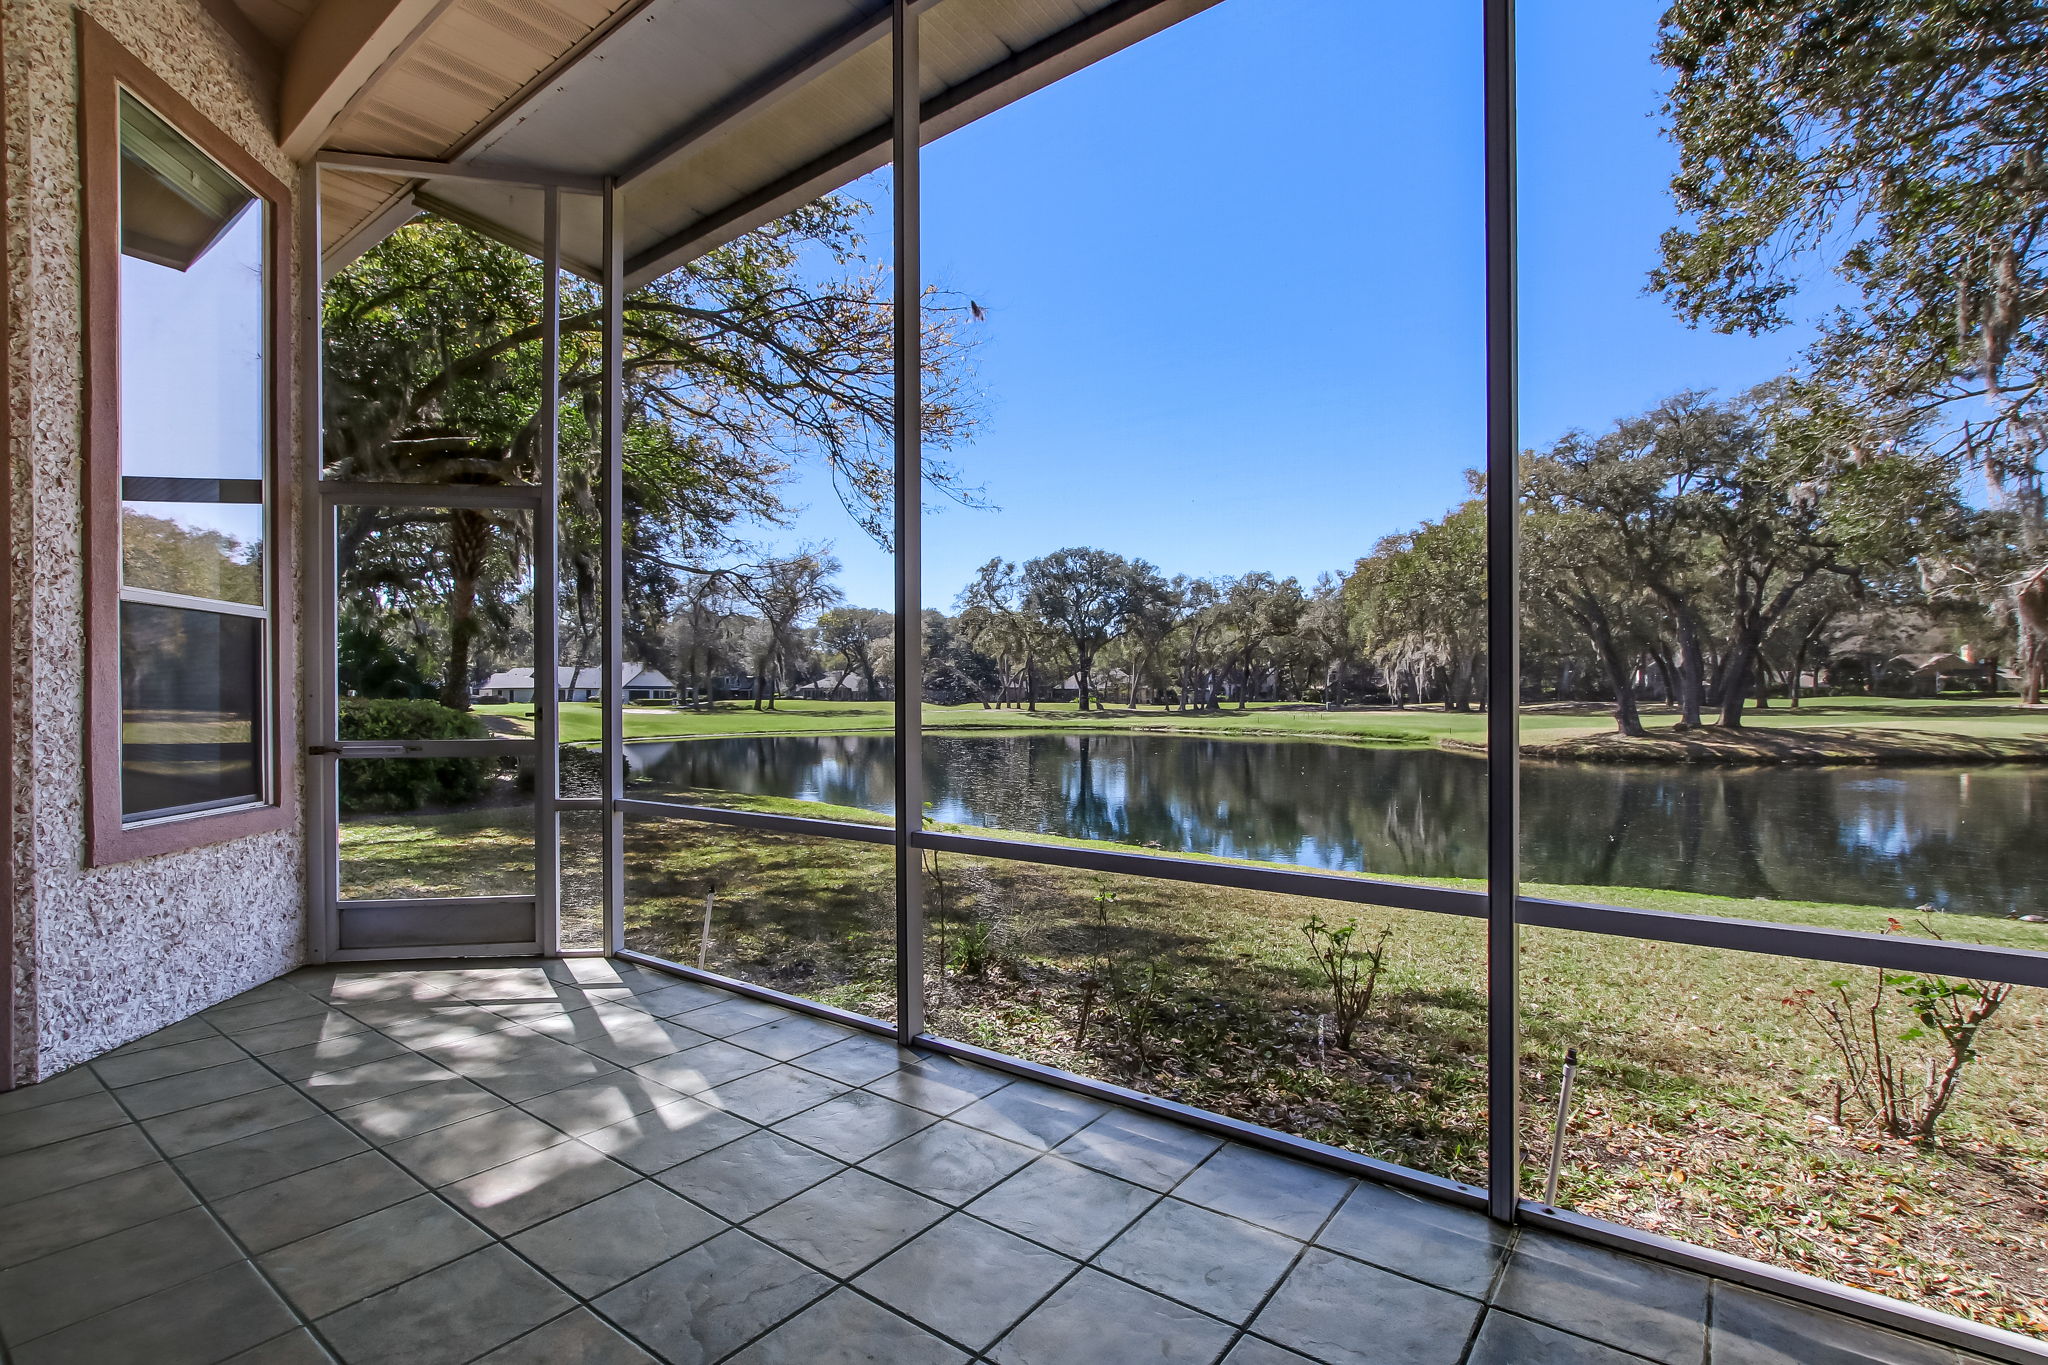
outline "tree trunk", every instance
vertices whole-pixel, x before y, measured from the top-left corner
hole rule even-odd
[[[449,556],[452,581],[449,597],[449,651],[440,697],[442,705],[457,711],[468,711],[472,705],[468,680],[474,639],[478,631],[476,612],[478,588],[491,530],[486,519],[473,510],[457,509],[451,514]]]
[[[1704,702],[1704,662],[1698,630],[1688,610],[1680,616],[1678,628],[1679,644],[1676,672],[1677,694],[1674,698],[1680,712],[1680,726],[1687,728],[1697,728],[1701,725]]]

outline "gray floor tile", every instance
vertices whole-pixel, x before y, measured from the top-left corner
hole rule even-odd
[[[12,1267],[171,1214],[196,1203],[184,1182],[168,1164],[155,1162],[13,1204],[0,1217],[0,1268]]]
[[[204,1209],[194,1207],[75,1246],[0,1273],[0,1336],[10,1343],[22,1343],[243,1259],[240,1252]]]
[[[923,1056],[913,1065],[905,1065],[868,1083],[866,1088],[903,1103],[941,1115],[947,1115],[1008,1084],[1008,1078],[997,1073],[938,1056]]]
[[[849,1091],[774,1125],[776,1130],[843,1161],[855,1163],[936,1122],[936,1116],[862,1089]]]
[[[507,1107],[509,1102],[467,1080],[454,1076],[333,1112],[335,1118],[376,1146],[383,1146]]]
[[[323,1231],[256,1257],[260,1265],[290,1300],[309,1318],[324,1316],[489,1244],[490,1238],[434,1196],[423,1194]]]
[[[729,1036],[729,1041],[782,1061],[790,1061],[835,1043],[862,1035],[845,1026],[816,1018],[792,1015],[765,1023]]]
[[[196,1015],[142,1036],[105,1054],[109,1057],[122,1056],[166,1046],[222,1036],[202,1017]]]
[[[309,1117],[273,1128],[268,1128],[179,1157],[175,1164],[205,1199],[217,1199],[278,1180],[366,1150],[366,1142],[328,1116],[315,1112]]]
[[[1035,1159],[1033,1150],[983,1132],[948,1122],[941,1122],[924,1129],[861,1163],[862,1167],[950,1204],[963,1204]]]
[[[1494,1301],[1500,1307],[1671,1365],[1699,1365],[1705,1354],[1707,1282],[1704,1277],[1571,1240],[1526,1230],[1517,1241]]]
[[[1483,1213],[1408,1194],[1370,1181],[1362,1181],[1315,1238],[1317,1243],[1348,1255],[1462,1293],[1484,1297],[1507,1256],[1507,1234]]]
[[[676,1014],[665,1016],[711,1037],[720,1038],[787,1016],[788,1012],[777,1006],[739,998],[731,998],[722,1002]]]
[[[279,1078],[256,1060],[246,1057],[220,1066],[168,1076],[115,1090],[118,1101],[137,1119],[147,1119],[231,1097],[253,1093],[279,1084]]]
[[[674,1365],[706,1365],[722,1359],[831,1289],[832,1281],[746,1233],[728,1231],[620,1286],[595,1302],[596,1309]]]
[[[1347,1177],[1279,1155],[1232,1144],[1224,1147],[1173,1189],[1174,1196],[1304,1240],[1313,1236],[1355,1183]]]
[[[857,1170],[847,1170],[778,1205],[748,1222],[745,1229],[763,1240],[835,1276],[845,1278],[870,1265],[947,1215],[945,1206]]]
[[[1643,1358],[1613,1350],[1605,1346],[1496,1309],[1487,1312],[1465,1365],[1641,1365]]]
[[[1171,1362],[1175,1365],[1205,1365],[1218,1359],[1233,1337],[1233,1329],[1220,1321],[1095,1271],[1083,1269],[1006,1336],[988,1355],[1001,1365],[1123,1365],[1140,1360]]]
[[[586,1308],[578,1308],[495,1350],[478,1361],[476,1365],[659,1365],[655,1360]]]
[[[753,1124],[699,1101],[685,1098],[582,1135],[584,1141],[643,1174],[652,1175],[758,1130]]]
[[[967,1355],[904,1318],[843,1287],[790,1320],[731,1359],[734,1365],[871,1365],[965,1365]]]
[[[771,1059],[762,1054],[721,1041],[713,1042],[632,1067],[634,1073],[683,1093],[695,1094],[775,1065]]]
[[[613,1192],[510,1238],[510,1245],[579,1296],[592,1298],[726,1230],[727,1223],[657,1184],[643,1181]]]
[[[395,1040],[367,1028],[360,1031],[265,1055],[264,1064],[288,1081],[296,1083],[370,1063],[407,1055],[409,1050]]]
[[[516,1103],[616,1071],[615,1065],[584,1051],[514,1026],[514,1029],[431,1050],[431,1055],[451,1070]]]
[[[1043,1156],[966,1206],[975,1215],[1077,1258],[1086,1259],[1101,1250],[1159,1198],[1157,1192],[1068,1161],[1056,1155]]]
[[[105,1093],[95,1093],[18,1111],[0,1117],[0,1156],[5,1156],[126,1124],[129,1118],[112,1096]]]
[[[743,1221],[845,1169],[841,1163],[772,1131],[757,1131],[663,1171],[656,1178],[663,1184],[731,1221]]]
[[[974,1350],[981,1350],[1043,1300],[1079,1266],[1077,1262],[966,1215],[956,1213],[895,1252],[859,1277],[856,1286],[920,1323]]]
[[[567,1135],[512,1107],[479,1115],[385,1146],[385,1152],[428,1184],[436,1186],[450,1183],[570,1140]]]
[[[384,1033],[414,1049],[433,1050],[480,1040],[519,1027],[514,1020],[472,1004],[451,1004],[415,1012],[405,1007],[354,1011]]]
[[[502,1246],[492,1245],[324,1318],[317,1326],[348,1365],[460,1365],[514,1339],[574,1306],[571,1298]]]
[[[433,1082],[446,1082],[455,1074],[435,1060],[406,1050],[393,1056],[315,1074],[296,1084],[302,1091],[325,1109],[338,1110],[399,1093]]]
[[[631,1072],[616,1072],[525,1101],[521,1108],[568,1133],[579,1136],[685,1097],[679,1092]]]
[[[1127,1111],[1114,1110],[1064,1142],[1056,1149],[1061,1156],[1119,1178],[1158,1190],[1169,1189],[1222,1144],[1220,1140],[1166,1121]]]
[[[1717,1365],[1949,1365],[1955,1356],[1945,1348],[1919,1341],[1839,1315],[1719,1282],[1714,1285],[1710,1358]]]
[[[313,1047],[369,1030],[366,1023],[342,1011],[327,1009],[319,1013],[303,1016],[235,1034],[233,1041],[252,1055],[263,1056]]]
[[[442,1195],[499,1236],[505,1236],[565,1212],[634,1182],[636,1174],[580,1141],[572,1140],[512,1161],[442,1188]]]
[[[604,1004],[529,1021],[524,1026],[556,1041],[572,1045],[621,1067],[629,1067],[711,1041],[708,1035],[671,1021],[658,1019],[632,1006]]]
[[[231,1035],[291,1019],[324,1013],[327,1006],[322,1001],[297,990],[287,990],[263,999],[247,1001],[242,997],[202,1012],[202,1016],[215,1030]]]
[[[728,993],[708,986],[667,978],[666,982],[635,994],[636,1006],[656,1016],[669,1017],[731,1001],[735,998]]]
[[[369,969],[336,973],[326,986],[308,992],[324,999],[345,1006],[358,1003],[394,1003],[408,1001],[427,1003],[447,1003],[453,999],[444,988],[411,972]]]
[[[1257,1334],[1334,1365],[1379,1365],[1392,1359],[1407,1365],[1455,1365],[1462,1357],[1482,1307],[1477,1302],[1317,1248],[1310,1248],[1250,1325]]]
[[[865,1085],[898,1069],[916,1055],[904,1051],[891,1041],[873,1035],[858,1035],[795,1059],[795,1065],[852,1085]]]
[[[332,1365],[333,1359],[308,1331],[302,1328],[276,1337],[230,1357],[220,1365]]]
[[[1019,1080],[951,1114],[952,1120],[1028,1146],[1050,1150],[1110,1110],[1109,1106],[1078,1095],[1028,1081]]]
[[[451,969],[445,974],[447,987],[458,997],[473,1002],[526,1000],[551,996],[555,983],[542,966],[525,961],[508,960],[500,965]]]
[[[1290,1238],[1169,1197],[1152,1208],[1094,1259],[1095,1266],[1231,1322],[1244,1322],[1280,1280],[1303,1247]]]
[[[99,1093],[105,1088],[88,1066],[80,1066],[38,1083],[21,1086],[14,1090],[0,1093],[0,1116]]]
[[[595,1002],[581,998],[579,993],[572,993],[575,998],[557,998],[546,1000],[486,1003],[482,1007],[509,1020],[528,1026],[539,1020],[557,1019],[576,1010],[589,1008]],[[608,1001],[604,1003],[628,1003]]]
[[[213,1202],[214,1212],[253,1254],[262,1254],[425,1193],[424,1186],[381,1154],[369,1150]]]
[[[6,1208],[46,1194],[159,1161],[159,1155],[138,1127],[123,1125],[0,1158],[0,1208]]]
[[[844,1092],[847,1088],[842,1083],[784,1064],[778,1064],[766,1070],[753,1073],[699,1092],[700,1098],[758,1124],[767,1125],[795,1116]]]
[[[1223,1365],[1317,1365],[1309,1358],[1248,1334],[1240,1340],[1224,1359]]]
[[[16,1365],[112,1365],[116,1362],[147,1362],[151,1365],[210,1365],[227,1357],[247,1365],[295,1365],[306,1358],[243,1351],[288,1332],[296,1323],[283,1303],[247,1261],[236,1261],[25,1345],[14,1354]]]
[[[647,994],[678,986],[710,992],[712,1001],[738,998],[731,993],[697,982],[687,980],[673,973],[630,963],[616,962],[612,964],[615,984],[627,988],[638,994]]]
[[[249,1054],[235,1042],[212,1031],[209,1026],[206,1037],[138,1052],[110,1054],[92,1061],[90,1068],[104,1086],[118,1088],[246,1060]]]
[[[143,1121],[142,1127],[167,1155],[174,1157],[320,1116],[319,1109],[290,1087],[280,1086],[206,1104]]]

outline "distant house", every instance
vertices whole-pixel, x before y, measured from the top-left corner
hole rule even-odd
[[[530,705],[535,699],[535,671],[531,668],[517,668],[490,675],[476,690],[476,700]],[[676,685],[659,671],[642,664],[630,663],[622,665],[624,694],[627,702],[675,700]],[[557,699],[564,702],[595,701],[601,698],[603,674],[602,668],[558,666],[557,671]]]
[[[2001,681],[2001,672],[1994,661],[1974,659],[1960,653],[1943,651],[1923,654],[1900,654],[1884,662],[1878,676],[1884,690],[1920,696],[1932,696],[1947,688],[1970,687],[1989,692],[1997,691]],[[2017,686],[2018,678],[2007,672],[2004,676]]]
[[[791,690],[794,697],[805,699],[868,700],[868,693],[865,681],[859,673],[851,670],[828,670],[818,678],[795,687]]]

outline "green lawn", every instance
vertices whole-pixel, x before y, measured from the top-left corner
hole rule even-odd
[[[924,725],[932,731],[1001,730],[1130,730],[1250,736],[1280,736],[1390,745],[1429,745],[1441,739],[1484,742],[1486,719],[1482,713],[1454,713],[1435,708],[1358,707],[1333,712],[1298,704],[1261,704],[1209,713],[1168,711],[1150,708],[1081,714],[1072,703],[1053,703],[1032,712],[1013,708],[989,710],[976,705],[924,706]],[[1757,729],[1786,730],[1840,727],[1878,733],[1901,732],[1953,735],[1994,740],[2048,739],[2048,710],[2024,708],[2014,699],[1826,698],[1808,701],[1796,711],[1782,704],[1746,714],[1746,724]],[[743,702],[722,702],[711,713],[631,706],[625,712],[627,738],[669,738],[786,733],[814,734],[888,730],[894,710],[889,703],[790,701],[760,712]],[[1598,710],[1532,708],[1522,715],[1522,730],[1530,742],[1567,739],[1612,731],[1611,721]],[[566,703],[561,709],[563,739],[571,743],[598,739],[600,711],[595,703]],[[486,705],[475,708],[480,716],[501,717],[530,733],[532,706]],[[1668,729],[1677,718],[1665,708],[1651,708],[1644,716],[1650,729]]]

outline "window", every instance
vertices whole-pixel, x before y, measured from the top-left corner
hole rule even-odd
[[[89,743],[93,862],[114,862],[280,827],[287,816],[281,766],[289,621],[280,610],[285,567],[274,501],[288,390],[280,390],[286,209],[284,188],[89,22],[80,21],[84,61],[90,411],[88,534]]]

